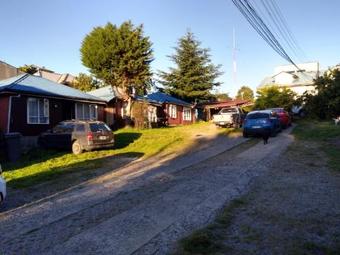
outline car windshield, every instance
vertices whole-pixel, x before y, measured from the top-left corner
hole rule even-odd
[[[59,124],[53,129],[53,133],[70,133],[72,132],[74,128],[74,124],[73,123],[69,123],[63,122]]]
[[[237,112],[235,108],[224,108],[226,109],[222,109],[220,113],[226,113]]]
[[[247,119],[258,119],[269,118],[269,114],[267,113],[262,113],[258,112],[260,113],[252,113],[247,115]]]
[[[111,130],[106,124],[102,123],[91,123],[89,124],[91,132],[96,132],[107,131],[111,131]]]

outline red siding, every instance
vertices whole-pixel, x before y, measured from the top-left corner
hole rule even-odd
[[[35,136],[53,127],[58,123],[64,120],[70,120],[75,118],[75,103],[77,102],[67,100],[55,99],[49,99],[49,124],[27,124],[27,96],[22,96],[18,98],[12,98],[11,120],[10,127],[10,132],[19,132],[25,136]],[[98,119],[104,121],[104,105],[98,105]]]
[[[192,108],[192,120],[190,121],[183,120],[183,111],[184,107],[179,105],[176,105],[177,110],[177,114],[176,118],[171,118],[169,115],[169,104],[166,104],[164,108],[164,110],[165,108],[167,113],[166,115],[168,119],[168,124],[171,125],[186,125],[194,123],[195,113],[195,112]]]
[[[0,130],[3,132],[7,132],[8,116],[9,100],[9,96],[0,96]]]

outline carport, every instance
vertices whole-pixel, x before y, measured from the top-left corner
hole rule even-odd
[[[236,99],[234,100],[223,101],[217,102],[212,102],[197,104],[196,107],[198,111],[198,118],[202,120],[207,121],[211,120],[213,115],[219,112],[222,108],[235,107],[235,106],[242,107],[253,105],[254,104],[250,100],[246,100]]]

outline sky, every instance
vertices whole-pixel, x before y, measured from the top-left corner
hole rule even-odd
[[[83,39],[95,26],[102,26],[109,22],[118,25],[127,20],[131,20],[135,25],[144,24],[144,31],[153,43],[154,57],[152,68],[155,73],[159,70],[167,70],[172,64],[168,56],[174,53],[174,48],[179,38],[189,30],[194,33],[197,39],[201,41],[202,47],[209,48],[213,64],[221,64],[224,73],[218,80],[224,83],[218,88],[219,92],[227,92],[233,97],[240,86],[245,85],[255,89],[264,77],[272,74],[276,65],[289,64],[272,50],[253,29],[235,7],[230,0],[75,0],[20,0],[0,0],[0,60],[15,66],[20,66],[26,64],[34,64],[48,68],[60,73],[68,72],[75,75],[81,72],[88,72],[87,68],[82,65],[79,50]],[[295,62],[319,61],[322,69],[338,64],[340,56],[340,34],[337,30],[340,22],[340,0],[276,0],[292,32],[307,56]],[[233,78],[232,57],[233,28],[235,28],[237,49],[236,53],[237,69],[236,79]],[[261,0],[253,0],[260,4]]]

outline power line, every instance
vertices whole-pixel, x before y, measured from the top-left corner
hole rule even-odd
[[[306,58],[306,54],[305,53],[300,46],[297,41],[295,37],[289,28],[288,24],[284,16],[281,11],[280,7],[279,6],[276,2],[276,0],[271,0],[269,1],[273,4],[272,5],[276,11],[276,13],[284,26],[286,30],[286,31],[291,39],[291,40],[295,45],[297,49],[301,52],[303,57]]]
[[[248,0],[232,0],[232,1],[237,8],[238,8],[241,13],[247,20],[250,24],[263,39],[268,43],[270,47],[278,53],[278,54],[289,62],[293,64],[297,69],[299,69],[298,67],[282,46],[273,33],[268,27],[263,20],[258,14],[254,7],[250,4]]]
[[[280,36],[286,43],[296,57],[299,58],[298,54],[298,50],[295,44],[287,32],[287,28],[280,18],[279,17],[278,10],[272,5],[272,1],[266,0],[261,0],[262,4],[264,7],[270,18],[273,22]]]

